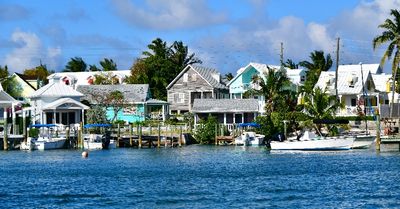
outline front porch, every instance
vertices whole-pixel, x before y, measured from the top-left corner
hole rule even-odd
[[[363,95],[340,95],[339,98],[341,103],[344,104],[344,108],[337,110],[336,115],[337,116],[356,116],[364,114],[368,116],[372,116],[378,112],[381,104],[385,104],[389,101],[387,99],[376,93],[377,94],[369,95],[364,97]]]

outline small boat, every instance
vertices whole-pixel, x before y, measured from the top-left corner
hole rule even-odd
[[[376,136],[374,135],[356,135],[355,138],[354,142],[351,148],[354,149],[366,149],[370,148],[373,143],[375,142],[376,138]]]
[[[22,150],[42,150],[59,149],[64,147],[67,138],[58,136],[53,134],[54,130],[58,126],[54,124],[34,124],[36,125],[31,125],[30,128],[39,128],[40,132],[41,132],[38,137],[28,137],[26,142],[22,142],[20,148]]]
[[[265,136],[257,133],[248,131],[249,132],[243,132],[240,136],[236,138],[234,143],[235,145],[252,146],[258,146],[263,145]]]
[[[267,147],[273,150],[350,150],[354,142],[355,138],[354,136],[328,137],[322,137],[306,130],[303,135],[300,137],[289,138],[286,140],[278,141],[274,141],[270,140],[267,144]]]
[[[111,139],[111,135],[110,131],[106,131],[104,135],[98,134],[90,134],[85,137],[84,138],[84,149],[88,149],[92,150],[99,149],[112,149],[116,148],[116,141]],[[86,128],[107,128],[111,127],[111,124],[87,124],[83,127]]]

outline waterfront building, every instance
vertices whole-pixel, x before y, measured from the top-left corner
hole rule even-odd
[[[210,115],[216,117],[219,123],[227,125],[230,130],[233,124],[236,124],[253,122],[255,118],[259,115],[260,109],[259,104],[257,99],[195,99],[193,106],[192,111],[194,115],[194,123],[196,124],[202,119],[206,119]]]
[[[276,70],[282,70],[286,71],[286,75],[287,75],[292,84],[289,88],[292,88],[297,91],[299,87],[303,84],[306,78],[306,70],[302,69],[291,69],[278,66],[251,62],[246,66],[241,68],[237,71],[237,75],[227,84],[229,88],[230,98],[233,99],[243,99],[245,92],[251,89],[260,89],[259,84],[253,82],[253,76],[259,76],[264,79],[267,72],[269,68]],[[254,95],[253,98],[258,100],[260,108],[259,108],[261,113],[265,113],[265,99],[263,95]]]
[[[28,97],[34,93],[38,88],[39,84],[40,86],[40,81],[36,78],[28,76],[18,73],[13,73],[10,78],[14,86],[13,87],[17,93],[18,94],[14,95],[17,100],[29,103],[29,99]]]
[[[52,80],[47,84],[37,90],[29,96],[30,102],[31,107],[26,109],[31,111],[31,119],[33,124],[59,124],[68,125],[83,122],[84,111],[90,108],[79,101],[84,95],[71,87],[60,82],[63,77],[55,76],[51,76]]]
[[[389,90],[388,86],[390,81],[388,75],[382,74],[382,68],[377,64],[359,64],[357,65],[339,65],[338,70],[338,78],[337,91],[340,102],[344,104],[344,108],[338,110],[337,115],[340,116],[356,116],[365,111],[368,115],[371,115],[380,108],[380,104],[389,104],[389,98],[388,96]],[[315,86],[315,88],[319,87],[331,95],[336,95],[335,82],[335,71],[331,71],[321,72],[319,79]]]
[[[118,91],[122,93],[124,97],[124,108],[115,114],[112,108],[107,108],[107,119],[112,120],[117,113],[116,120],[122,120],[129,123],[140,122],[147,120],[145,119],[165,120],[167,115],[168,109],[168,103],[165,101],[154,99],[151,98],[151,94],[150,89],[148,84],[123,84],[119,85],[81,85],[77,87],[77,90],[85,96],[80,100],[82,101],[86,100],[91,104],[98,104],[104,102],[101,99],[111,92]]]
[[[168,98],[167,100],[170,105],[170,114],[181,114],[187,112],[191,112],[193,107],[194,101],[196,99],[224,99],[229,98],[229,93],[228,88],[226,85],[227,81],[221,77],[221,74],[215,69],[191,65],[189,65],[184,68],[172,82],[167,86]]]
[[[124,83],[126,78],[130,76],[131,74],[130,70],[120,70],[116,71],[105,71],[73,72],[61,72],[53,73],[52,75],[48,76],[49,81],[51,82],[53,81],[52,77],[58,77],[62,78],[56,81],[66,85],[71,86],[75,89],[79,86],[82,85],[93,85],[96,77],[96,75],[106,77],[112,80],[114,85],[115,84],[122,84]]]

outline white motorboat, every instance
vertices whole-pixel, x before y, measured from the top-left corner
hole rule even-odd
[[[290,138],[284,141],[270,141],[267,145],[273,150],[346,150],[350,149],[353,145],[355,138],[354,136],[329,137],[324,137],[316,136],[313,132],[305,131],[302,137],[296,138]]]
[[[356,135],[355,138],[354,142],[351,148],[354,149],[366,149],[370,148],[373,143],[375,142],[376,138],[376,136],[374,135]]]
[[[250,132],[243,132],[240,136],[236,138],[234,143],[235,145],[252,146],[258,146],[263,145],[265,136],[260,134],[254,133],[256,132],[252,132],[248,131]]]
[[[55,149],[59,149],[64,147],[66,141],[66,137],[53,136],[53,131],[55,130],[49,130],[58,126],[54,124],[35,124],[37,125],[32,125],[29,127],[34,128],[39,128],[40,132],[41,132],[38,137],[28,137],[26,142],[22,142],[20,148],[22,150],[44,150]],[[41,130],[45,128],[47,129],[47,131]]]
[[[108,146],[105,140],[103,140],[103,135],[97,134],[91,134],[86,137],[84,137],[84,149],[94,150],[99,149],[112,149],[116,148],[116,144],[115,140],[109,140],[109,142]]]

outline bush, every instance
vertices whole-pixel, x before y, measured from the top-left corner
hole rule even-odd
[[[218,124],[218,122],[216,118],[209,115],[207,119],[205,120],[201,120],[195,132],[194,136],[197,142],[201,143],[202,144],[211,144],[214,142],[215,138],[215,128]]]
[[[30,128],[29,131],[29,136],[35,138],[39,136],[39,134],[40,130],[35,128]]]
[[[272,135],[276,133],[276,129],[275,129],[273,121],[272,121],[270,116],[258,116],[257,118],[256,116],[255,122],[260,125],[260,129],[259,127],[257,131],[258,132],[266,136],[264,137],[267,139],[268,139],[272,137]]]

